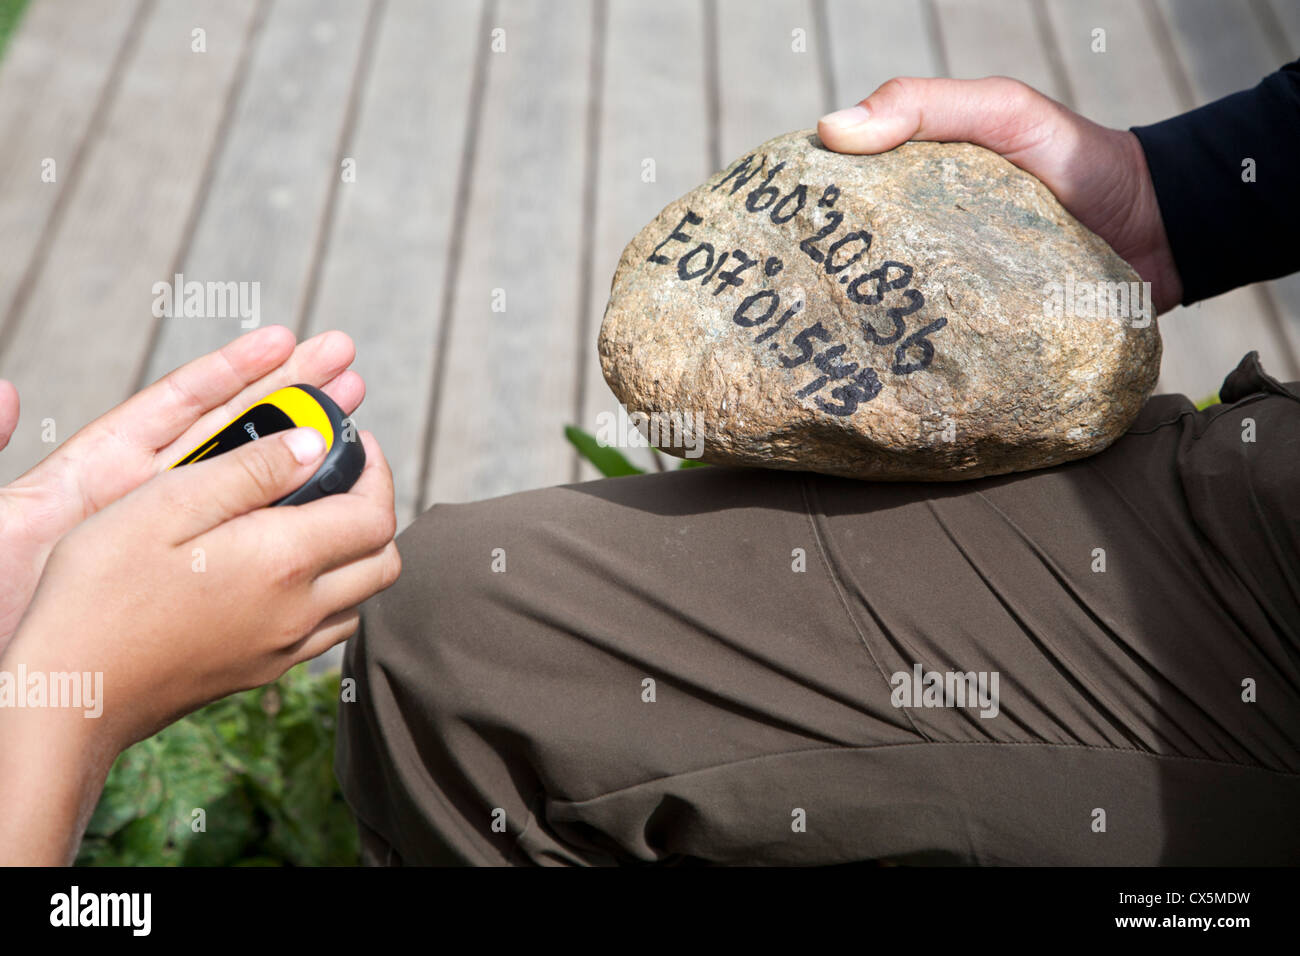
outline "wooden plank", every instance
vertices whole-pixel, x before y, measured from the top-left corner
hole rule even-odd
[[[1170,31],[1193,96],[1195,106],[1256,85],[1264,76],[1278,67],[1275,48],[1254,5],[1246,0],[1159,0],[1159,9]],[[1293,278],[1236,290],[1210,301],[1232,303],[1212,316],[1213,329],[1202,323],[1208,352],[1220,369],[1214,389],[1243,353],[1256,348],[1266,369],[1285,380],[1300,378],[1300,285]],[[1209,301],[1185,311],[1195,314],[1211,305]]]
[[[582,414],[577,424],[595,434],[602,413],[617,414],[619,404],[602,376],[595,343],[617,262],[626,244],[667,205],[699,184],[713,171],[707,145],[709,141],[703,14],[698,0],[669,0],[660,3],[616,2],[609,7],[597,174],[587,334],[581,355],[585,378]],[[626,455],[642,467],[652,467],[647,449],[623,449]],[[598,477],[596,470],[584,462],[579,476],[584,479]]]
[[[52,449],[42,441],[42,419],[53,419],[59,441],[128,395],[151,331],[152,284],[170,271],[203,175],[254,14],[253,1],[167,0],[156,5],[145,22],[94,141],[89,144],[65,211],[0,364],[0,373],[19,385],[24,414],[0,465],[0,480],[10,480]],[[191,30],[201,24],[207,31],[207,53],[191,52]]]
[[[1266,369],[1285,380],[1300,380],[1300,334],[1300,273],[1294,273],[1285,277],[1268,282],[1265,286],[1271,296],[1278,311],[1282,331],[1288,347],[1291,364],[1289,369],[1282,364],[1272,365],[1265,361]]]
[[[835,108],[847,107],[860,101],[889,79],[898,76],[943,76],[947,70],[943,51],[937,49],[927,3],[907,0],[827,0],[828,40],[833,75],[832,91]]]
[[[1067,102],[1070,98],[1051,64],[1052,52],[1044,43],[1039,16],[1031,0],[936,0],[939,29],[947,56],[950,75],[956,78],[976,78],[991,75],[1005,75],[1020,79],[1051,97]]]
[[[1269,9],[1265,15],[1271,13],[1273,21],[1280,27],[1280,36],[1276,37],[1275,51],[1285,59],[1276,61],[1278,65],[1300,57],[1300,5],[1293,0],[1266,0]]]
[[[140,2],[123,2],[106,7],[91,0],[70,0],[64,4],[38,3],[30,5],[0,60],[0,333],[4,330],[29,270],[35,269],[48,225],[75,179],[78,154],[89,131],[96,107],[110,83],[115,65],[120,63],[129,27],[139,13]],[[55,182],[46,182],[42,176],[45,159],[54,159]]]
[[[1285,377],[1292,374],[1293,363],[1286,346],[1262,305],[1255,290],[1246,286],[1188,307],[1180,307],[1162,315],[1159,321],[1165,350],[1158,390],[1185,394],[1197,401],[1217,392],[1222,381],[1247,351],[1258,350],[1266,370]]]
[[[726,165],[756,146],[782,133],[814,127],[821,114],[833,108],[829,91],[824,88],[821,66],[823,38],[819,32],[813,4],[804,0],[719,0],[717,29],[721,165]],[[795,30],[803,30],[804,52],[795,51]]]
[[[570,480],[574,459],[561,431],[574,415],[578,376],[575,323],[580,320],[581,230],[590,151],[586,141],[593,21],[591,3],[539,4],[510,0],[495,11],[494,28],[504,30],[505,50],[489,54],[470,196],[464,231],[450,240],[463,244],[440,386],[424,502],[473,500]],[[491,44],[490,34],[476,41]]]
[[[192,240],[179,268],[188,282],[258,282],[260,305],[258,324],[283,324],[295,329],[306,299],[333,183],[339,178],[338,153],[371,5],[344,0],[281,0],[271,8],[255,50]],[[175,317],[161,319],[143,379],[152,380],[196,356],[214,350],[247,330],[237,313],[229,316]]]
[[[1282,65],[1275,60],[1266,35],[1248,0],[1158,0],[1158,5],[1168,25],[1199,104],[1254,86],[1265,75]]]
[[[1102,125],[1120,128],[1155,123],[1185,110],[1176,82],[1162,59],[1159,44],[1140,6],[1131,0],[1047,0],[1046,8],[1053,36],[1074,95],[1074,110]],[[1104,30],[1105,51],[1094,51],[1093,30]]]
[[[372,72],[365,89],[355,134],[345,153],[355,162],[356,181],[341,185],[320,284],[304,335],[335,328],[348,332],[359,345],[355,368],[371,386],[358,423],[375,433],[394,471],[399,527],[406,526],[415,515],[429,396],[439,337],[441,292],[445,284],[452,218],[475,57],[480,47],[481,3],[429,4],[419,0],[388,0],[378,32]],[[429,56],[429,37],[439,37],[439,56]]]

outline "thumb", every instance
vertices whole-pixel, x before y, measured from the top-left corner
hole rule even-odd
[[[818,126],[819,137],[829,149],[844,153],[867,154],[887,151],[909,140],[974,143],[1006,156],[1043,142],[1058,123],[1070,115],[1063,107],[1022,82],[1004,77],[991,77],[975,80],[932,78],[892,78],[857,105],[822,116]]]
[[[311,477],[325,452],[324,440],[315,429],[300,427],[260,438],[211,459],[176,468],[162,476],[165,515],[175,520],[168,534],[176,541],[184,541],[240,515],[271,504],[294,491]]]

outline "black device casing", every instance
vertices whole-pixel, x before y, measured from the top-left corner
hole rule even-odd
[[[318,425],[295,420],[287,405],[275,397],[287,392],[301,392],[307,398],[295,397],[290,405],[305,401],[312,403],[324,414],[331,434],[324,460],[309,480],[295,491],[273,503],[273,506],[303,504],[334,493],[346,492],[357,480],[365,466],[365,452],[355,432],[355,426],[336,403],[320,390],[310,385],[297,384],[278,389],[247,409],[174,464],[173,468],[220,455],[253,440],[301,425],[319,430]],[[311,418],[318,418],[313,410]]]
[[[309,481],[294,492],[275,502],[275,506],[304,504],[332,493],[347,491],[358,479],[365,465],[365,453],[354,427],[336,403],[320,390],[310,385],[299,384],[294,387],[306,392],[319,403],[326,413],[334,432],[334,440],[323,462]]]

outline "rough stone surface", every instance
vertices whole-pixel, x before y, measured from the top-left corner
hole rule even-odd
[[[1097,453],[1124,432],[1157,381],[1161,348],[1154,311],[1139,312],[1150,296],[1134,296],[1124,318],[1117,289],[1140,292],[1140,278],[1107,244],[1072,217],[1042,183],[992,152],[970,144],[909,143],[879,156],[847,156],[828,151],[810,130],[771,139],[662,211],[624,250],[598,340],[604,376],[628,411],[646,413],[657,423],[702,421],[705,462],[815,471],[868,479],[961,479],[1043,467]]]

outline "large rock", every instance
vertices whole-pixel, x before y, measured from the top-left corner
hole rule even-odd
[[[875,157],[832,153],[808,130],[772,139],[666,208],[630,243],[619,260],[598,348],[606,380],[628,411],[646,413],[654,424],[702,424],[704,461],[823,472],[870,479],[961,479],[1046,466],[1093,454],[1124,433],[1157,380],[1161,347],[1155,318],[1136,272],[1065,210],[1041,182],[988,150],[969,144],[910,143]],[[659,445],[679,455],[684,445],[660,429]]]

